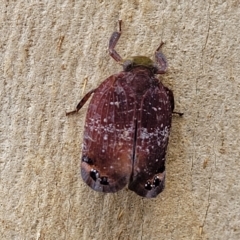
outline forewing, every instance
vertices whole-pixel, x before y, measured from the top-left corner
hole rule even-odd
[[[145,197],[155,197],[164,189],[165,175],[165,159],[167,147],[171,125],[173,100],[173,93],[159,82],[159,85],[148,89],[142,98],[141,104],[137,116],[137,131],[133,175],[128,189],[134,190],[138,195]]]
[[[105,80],[94,93],[94,94],[90,102],[86,118],[82,155],[81,172],[83,180],[93,189],[97,191],[108,192],[115,192],[123,188],[129,181],[132,170],[133,147],[134,141],[134,131],[135,127],[134,123],[135,107],[135,95],[129,87],[125,80],[127,74],[123,72],[112,76]]]

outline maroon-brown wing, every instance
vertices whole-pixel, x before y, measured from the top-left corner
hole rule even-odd
[[[159,82],[159,85],[148,89],[142,98],[142,102],[137,115],[137,132],[135,152],[133,174],[131,181],[129,184],[129,189],[132,190],[141,196],[150,198],[155,197],[164,189],[165,177],[165,159],[169,136],[171,125],[172,113],[174,104],[173,93]]]
[[[108,192],[115,192],[123,188],[129,181],[132,171],[133,148],[135,127],[134,122],[134,117],[136,113],[135,108],[135,94],[128,85],[126,81],[127,77],[125,71],[107,78],[96,90],[90,102],[87,114],[84,133],[82,157],[81,172],[83,180],[93,189],[97,191]]]

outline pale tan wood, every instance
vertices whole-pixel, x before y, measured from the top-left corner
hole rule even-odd
[[[0,41],[1,45],[0,62],[0,78],[1,114],[0,137],[0,214],[1,221],[0,239],[110,239],[144,239],[149,240],[174,239],[240,239],[239,215],[240,191],[239,169],[240,89],[240,46],[239,42],[240,30],[240,14],[239,1],[119,1],[48,1],[21,1],[0,1],[1,16]],[[73,109],[83,94],[81,89],[85,86],[84,93],[98,86],[105,78],[122,69],[108,56],[107,48],[110,35],[117,27],[118,18],[123,19],[122,36],[116,48],[122,57],[139,54],[153,57],[156,49],[161,41],[166,41],[163,51],[168,60],[169,68],[168,73],[162,77],[162,81],[175,92],[176,111],[184,111],[184,118],[174,117],[168,153],[166,190],[155,199],[143,199],[125,189],[116,194],[102,194],[94,192],[85,185],[80,176],[80,160],[82,135],[86,106],[77,115],[66,117],[65,112]]]

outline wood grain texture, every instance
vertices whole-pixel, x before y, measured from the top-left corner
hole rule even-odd
[[[65,1],[56,3],[55,1],[29,2],[20,0],[16,2],[0,1],[1,18],[0,39],[0,96],[1,100],[0,149],[0,216],[1,220],[0,239],[129,239],[157,239],[229,239],[240,240],[239,214],[240,190],[239,174],[240,116],[239,104],[240,100],[240,66],[239,62],[240,50],[239,38],[240,32],[240,14],[239,1],[142,1],[135,0],[123,1]],[[169,66],[168,72],[160,78],[166,86],[173,90],[176,104],[175,110],[184,112],[184,118],[174,117],[168,149],[167,164],[167,174],[165,190],[155,200],[143,199],[125,188],[116,194],[102,194],[93,191],[84,184],[80,175],[80,160],[83,128],[87,106],[74,116],[66,117],[65,112],[73,109],[84,93],[96,87],[109,76],[122,70],[109,56],[107,50],[109,37],[117,28],[117,22],[120,17],[123,21],[122,35],[116,49],[123,58],[133,55],[145,55],[154,58],[153,53],[162,40],[166,42],[162,50],[167,58]]]

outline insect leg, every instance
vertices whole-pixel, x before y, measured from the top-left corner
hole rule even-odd
[[[117,53],[115,49],[114,49],[121,35],[121,24],[122,20],[119,20],[119,30],[118,32],[114,32],[111,36],[109,42],[109,53],[112,58],[116,61],[118,62],[122,62],[122,60],[121,56]]]
[[[174,98],[173,93],[170,89],[169,90],[166,86],[165,89],[170,101],[172,110],[172,114],[176,114],[180,116],[183,116],[184,113],[174,111]]]
[[[173,113],[174,110],[174,97],[173,93],[169,88],[165,87],[164,87],[169,98],[171,105],[171,109]]]
[[[180,116],[183,116],[184,114],[184,113],[172,111],[174,112],[171,113],[176,114]]]
[[[157,63],[157,67],[158,69],[157,74],[164,74],[166,72],[167,68],[167,61],[164,55],[160,50],[160,49],[164,43],[162,41],[160,45],[157,49],[155,53],[155,58]]]
[[[78,104],[75,110],[71,111],[66,113],[67,116],[71,114],[77,113],[87,101],[94,92],[96,89],[92,89],[94,90],[89,91],[81,100]]]

